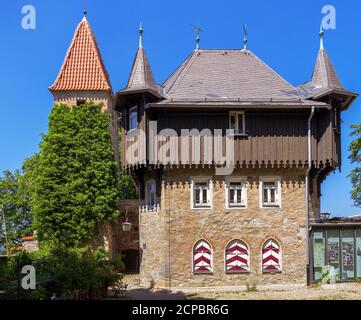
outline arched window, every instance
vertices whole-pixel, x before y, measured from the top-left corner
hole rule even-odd
[[[207,241],[203,240],[199,240],[194,246],[193,251],[193,269],[194,273],[211,273],[213,272],[212,263],[212,249],[210,245]]]
[[[264,244],[262,250],[262,270],[265,272],[276,272],[281,271],[281,250],[280,246],[276,240],[272,239],[268,239]]]
[[[232,240],[227,246],[225,250],[225,272],[230,273],[247,272],[250,270],[249,261],[249,250],[247,244],[240,240]]]

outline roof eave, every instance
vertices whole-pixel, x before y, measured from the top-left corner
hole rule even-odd
[[[325,109],[329,109],[332,107],[330,105],[325,103],[319,102],[314,102],[305,104],[285,102],[284,103],[278,102],[222,102],[218,102],[202,101],[176,102],[162,101],[157,103],[149,103],[146,105],[146,109],[155,108],[206,108],[204,107],[227,109],[231,108],[254,109],[258,108],[277,109],[309,109],[313,107]]]

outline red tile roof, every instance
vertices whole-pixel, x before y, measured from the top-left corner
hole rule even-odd
[[[95,38],[87,19],[84,17],[78,26],[76,30],[70,46],[68,50],[62,66],[57,78],[54,83],[49,89],[51,91],[61,91],[65,90],[84,91],[112,91],[112,90],[108,74],[106,70]]]

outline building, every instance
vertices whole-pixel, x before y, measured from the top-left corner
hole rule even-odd
[[[55,101],[74,105],[81,104],[86,100],[101,101],[112,116],[113,143],[116,151],[118,125],[122,134],[121,166],[131,174],[139,190],[139,201],[124,201],[121,206],[126,215],[108,235],[109,248],[113,254],[123,252],[129,271],[139,272],[141,285],[153,284],[160,287],[188,287],[241,286],[254,281],[261,285],[280,284],[306,284],[319,278],[319,255],[323,252],[326,258],[326,238],[317,233],[321,225],[328,230],[320,215],[321,184],[330,173],[341,166],[341,117],[357,96],[343,87],[323,45],[323,31],[320,32],[320,47],[311,81],[298,87],[291,85],[246,47],[247,38],[242,49],[200,50],[197,36],[197,46],[161,86],[156,84],[143,44],[143,28],[139,29],[139,45],[126,87],[114,95],[96,41],[85,16],[77,29],[57,79],[51,89]],[[361,250],[355,250],[355,241],[351,257],[357,262],[357,272],[361,272]],[[360,247],[361,241],[358,224],[352,229]],[[323,251],[314,242],[322,237]],[[339,257],[344,256],[342,246],[338,246]],[[123,230],[125,220],[131,231]]]

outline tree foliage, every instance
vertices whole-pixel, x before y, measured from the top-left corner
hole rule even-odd
[[[100,225],[106,221],[116,218],[119,214],[117,203],[119,196],[119,189],[116,178],[116,166],[109,128],[109,114],[101,111],[101,107],[88,103],[74,108],[63,105],[55,105],[49,117],[49,128],[48,133],[44,135],[37,166],[37,173],[34,186],[34,197],[32,204],[34,215],[34,226],[37,231],[40,240],[59,242],[69,246],[79,246],[91,237]]]
[[[353,130],[350,135],[356,137],[351,143],[349,147],[350,155],[349,157],[352,163],[356,165],[354,169],[351,172],[349,176],[350,177],[353,188],[351,192],[351,196],[354,201],[355,205],[361,207],[361,125],[352,125],[351,127]]]
[[[5,223],[3,220],[3,216],[0,211],[0,247],[4,248],[6,243],[5,234],[5,227],[7,233],[10,250],[21,242],[22,236],[32,235],[32,224],[31,203],[33,188],[33,183],[38,155],[34,155],[33,157],[26,159],[21,170],[5,170],[0,178],[0,208],[2,209],[5,219]]]

